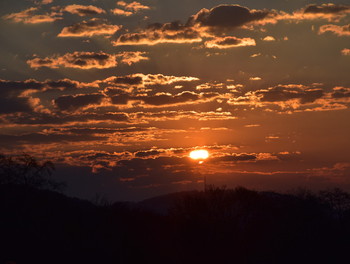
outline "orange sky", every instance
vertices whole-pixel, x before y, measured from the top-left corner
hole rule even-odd
[[[112,200],[121,199],[136,200],[169,192],[202,188],[202,179],[206,175],[209,184],[234,186],[239,185],[260,190],[286,191],[299,187],[322,189],[335,186],[350,190],[349,112],[350,94],[350,76],[348,72],[350,61],[350,6],[344,1],[316,1],[314,5],[306,1],[271,1],[244,0],[228,3],[211,0],[195,1],[150,0],[146,1],[39,1],[5,1],[0,3],[0,58],[0,153],[15,155],[25,152],[41,159],[51,159],[57,166],[56,176],[68,183],[67,194],[89,198],[100,192]],[[190,152],[198,148],[208,149],[210,157],[200,166],[188,157]]]

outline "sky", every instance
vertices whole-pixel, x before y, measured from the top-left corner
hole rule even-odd
[[[204,178],[210,184],[229,187],[242,186],[257,190],[291,191],[300,188],[315,190],[337,187],[350,191],[350,110],[350,6],[348,1],[260,0],[219,1],[215,0],[144,0],[140,1],[80,0],[1,0],[0,8],[0,153],[11,155],[27,153],[41,160],[52,160],[56,165],[55,178],[67,182],[66,194],[89,199],[98,194],[112,200],[139,200],[162,194],[203,188]],[[189,158],[189,153],[197,149],[206,149],[210,156],[202,164]]]

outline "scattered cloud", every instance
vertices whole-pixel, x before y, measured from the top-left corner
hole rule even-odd
[[[323,34],[326,32],[330,32],[338,36],[350,36],[350,24],[342,26],[341,26],[330,24],[326,25],[324,25],[320,27],[319,32],[319,34]]]
[[[147,6],[135,1],[130,3],[126,3],[125,1],[118,1],[117,4],[120,8],[111,9],[111,12],[116,15],[126,16],[130,16],[135,14],[143,10],[149,10],[150,8],[151,7]],[[121,9],[122,8],[124,9]]]
[[[254,39],[250,38],[239,38],[228,36],[226,37],[221,37],[223,38],[218,37],[216,38],[205,42],[204,44],[206,48],[214,48],[223,49],[240,47],[245,46],[256,46],[256,43]]]
[[[342,55],[346,56],[350,55],[350,49],[346,48],[341,51]]]
[[[267,36],[265,37],[261,40],[268,42],[276,41],[276,39],[272,36]]]
[[[17,13],[13,13],[3,16],[3,19],[12,21],[18,23],[30,24],[49,23],[62,19],[62,14],[58,12],[54,12],[42,14],[37,14],[38,10],[39,12],[39,7],[32,7]]]
[[[64,27],[60,33],[59,33],[58,37],[90,37],[98,35],[112,35],[116,32],[121,29],[122,26],[118,25],[113,25],[109,24],[106,20],[103,19],[93,18],[87,21],[83,21],[67,27]]]
[[[117,54],[109,54],[101,51],[99,52],[80,52],[68,53],[62,56],[56,55],[51,57],[41,58],[34,58],[26,62],[32,68],[36,69],[41,67],[56,68],[63,67],[67,68],[90,69],[94,68],[101,69],[117,67],[119,58],[121,63],[130,65],[138,62],[142,60],[148,60],[148,58],[144,56],[145,52],[125,52]]]
[[[141,10],[146,10],[150,9],[150,7],[142,4],[136,1],[130,2],[132,3],[127,3],[124,1],[119,1],[118,0],[117,5],[124,7],[126,10],[130,10],[134,12],[137,12]]]
[[[72,14],[75,14],[80,16],[95,15],[107,13],[103,9],[95,6],[89,5],[83,5],[71,4],[73,5],[69,5],[63,8],[62,11],[68,12]]]
[[[117,8],[113,9],[111,9],[111,12],[115,15],[126,16],[130,16],[134,14],[133,12],[124,10]]]
[[[250,77],[249,80],[252,81],[259,81],[263,79],[260,77]]]
[[[160,24],[158,23],[149,25],[146,29],[138,33],[126,33],[121,35],[117,40],[112,43],[116,46],[129,45],[154,45],[162,43],[188,43],[201,42],[202,40],[200,33],[192,28],[184,26],[178,22],[174,22],[170,23]]]
[[[201,10],[196,14],[190,17],[188,24],[196,26],[213,28],[217,30],[224,29],[230,29],[240,27],[249,23],[257,21],[262,21],[267,18],[274,17],[276,14],[273,12],[266,10],[251,10],[245,7],[238,5],[219,5],[209,10],[205,8]]]
[[[61,110],[75,110],[79,108],[86,107],[90,105],[99,104],[102,100],[105,97],[101,94],[81,94],[79,95],[75,95],[71,96],[69,95],[58,97],[58,98],[54,100],[54,104]]]
[[[130,65],[137,63],[143,60],[149,60],[149,58],[143,55],[146,55],[146,52],[143,52],[137,51],[135,52],[123,52],[118,54],[117,57],[120,58],[121,58],[121,63],[127,64]]]

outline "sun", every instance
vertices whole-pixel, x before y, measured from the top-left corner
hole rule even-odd
[[[190,155],[189,155],[191,159],[198,160],[204,160],[208,158],[209,156],[209,152],[207,150],[201,149],[197,149],[199,150],[194,150],[190,152]]]

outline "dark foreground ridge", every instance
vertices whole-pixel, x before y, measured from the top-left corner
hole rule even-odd
[[[305,191],[290,195],[267,192],[256,192],[239,187],[232,190],[211,187],[205,192],[187,192],[158,197],[137,204],[127,203],[120,203],[97,205],[87,201],[67,197],[57,192],[37,189],[21,185],[0,185],[0,242],[1,246],[0,263],[34,263],[38,264],[97,263],[257,263],[343,263],[347,259],[350,246],[350,195],[339,190],[325,191],[316,195]]]

